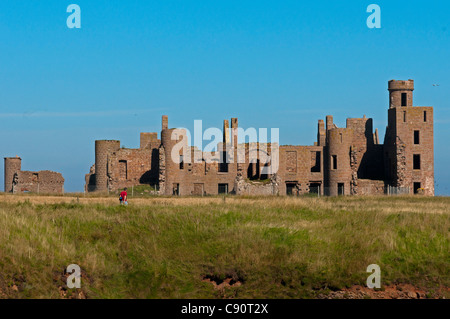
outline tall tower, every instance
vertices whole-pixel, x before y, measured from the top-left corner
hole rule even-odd
[[[325,179],[326,183],[325,183],[328,188],[328,195],[334,196],[339,195],[351,195],[351,189],[350,184],[352,176],[352,172],[350,164],[350,151],[353,140],[354,130],[350,128],[330,128],[327,132],[326,150],[325,153],[328,158],[325,160],[327,171]],[[328,127],[332,127],[332,117],[327,118]]]
[[[434,164],[433,117],[433,107],[423,107],[413,106],[413,98],[414,80],[402,81],[391,80],[388,84],[388,88],[390,97],[390,104],[388,112],[388,125],[385,140],[385,163],[388,174],[387,178],[393,186],[402,187],[409,187],[411,193],[423,193],[432,196],[434,195]]]
[[[400,81],[392,80],[388,82],[388,88],[389,92],[390,102],[389,108],[402,107],[408,107],[413,106],[413,102],[414,80],[410,80],[404,81]]]
[[[189,195],[188,184],[185,177],[187,173],[187,169],[183,164],[185,160],[187,164],[191,162],[190,154],[184,152],[191,152],[191,150],[188,146],[187,131],[184,129],[168,129],[168,116],[163,116],[162,120],[161,143],[161,148],[163,148],[159,151],[164,153],[159,155],[164,157],[163,161],[160,159],[160,189],[162,194],[169,195]],[[164,182],[161,184],[161,174],[164,174]],[[162,169],[161,165],[165,165]]]
[[[16,157],[4,158],[4,191],[7,193],[13,192],[13,181],[15,173],[19,172],[21,169],[21,158],[17,156]]]
[[[96,185],[95,190],[98,191],[104,191],[108,190],[108,158],[110,153],[116,151],[120,150],[120,141],[114,140],[96,140],[95,143],[95,181]]]

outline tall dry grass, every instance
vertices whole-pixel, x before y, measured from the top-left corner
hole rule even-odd
[[[223,297],[260,298],[287,298],[314,297],[317,290],[336,289],[356,284],[365,284],[367,266],[374,263],[382,266],[382,284],[399,282],[410,283],[431,289],[450,285],[449,266],[450,262],[449,249],[449,198],[403,197],[345,197],[327,198],[305,197],[235,197],[173,198],[156,197],[131,199],[128,207],[118,206],[114,197],[0,195],[0,296],[17,297],[60,298],[58,287],[63,286],[59,278],[67,265],[74,263],[80,265],[84,274],[82,290],[90,298],[206,298]],[[221,278],[230,277],[243,282],[242,286],[218,292],[208,283],[202,281],[205,275]]]

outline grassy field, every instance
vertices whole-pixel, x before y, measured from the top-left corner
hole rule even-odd
[[[312,298],[354,285],[365,285],[367,265],[376,264],[381,266],[382,286],[403,283],[423,288],[430,298],[450,286],[449,230],[450,198],[402,197],[344,197],[326,198],[304,197],[293,198],[281,197],[260,198],[240,197],[173,198],[155,197],[131,199],[128,207],[119,206],[116,197],[52,196],[22,196],[0,195],[0,298],[56,298],[76,296],[91,298]],[[70,264],[78,264],[82,269],[82,289],[66,291],[64,270]],[[225,280],[230,286],[219,290],[212,282],[219,284]]]

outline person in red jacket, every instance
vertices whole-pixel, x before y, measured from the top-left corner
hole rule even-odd
[[[128,205],[127,190],[127,188],[123,188],[125,189],[120,193],[119,201],[120,199],[120,204],[123,205]]]

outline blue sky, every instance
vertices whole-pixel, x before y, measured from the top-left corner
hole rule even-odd
[[[64,173],[66,191],[83,191],[84,176],[94,162],[94,140],[99,139],[120,139],[126,147],[139,147],[139,132],[161,132],[161,115],[168,114],[170,127],[193,127],[194,119],[202,119],[204,127],[221,127],[223,120],[238,116],[240,127],[279,127],[281,144],[311,145],[316,139],[317,120],[331,114],[338,126],[344,127],[346,117],[372,117],[383,138],[386,125],[388,102],[387,81],[391,79],[415,79],[415,106],[435,106],[435,169],[437,194],[450,196],[450,175],[447,166],[450,161],[450,148],[447,139],[450,135],[450,2],[446,1],[241,1],[185,1],[41,0],[3,0],[0,4],[0,157],[21,155],[23,170],[50,169]],[[368,29],[366,7],[374,2],[381,7],[382,29]],[[81,7],[82,29],[68,29],[66,8],[73,2]]]

